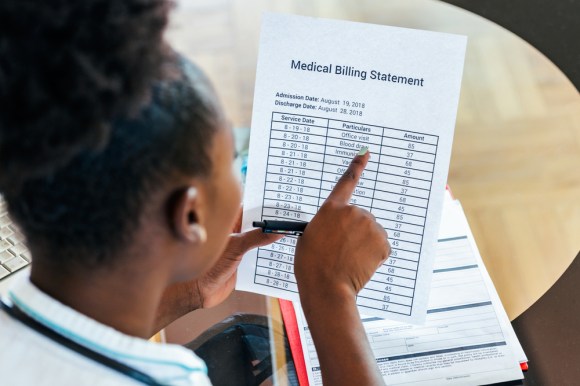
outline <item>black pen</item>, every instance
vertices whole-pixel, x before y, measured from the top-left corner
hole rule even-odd
[[[262,228],[263,233],[269,233],[291,235],[301,236],[309,222],[282,221],[274,220],[265,220],[263,221],[255,221],[252,223],[253,227],[257,227]]]

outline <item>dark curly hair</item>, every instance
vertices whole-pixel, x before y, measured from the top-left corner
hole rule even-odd
[[[203,74],[189,62],[163,47],[162,34],[167,14],[167,2],[159,0],[107,0],[45,1],[11,0],[0,4],[0,186],[10,214],[24,232],[33,256],[50,256],[58,264],[80,263],[86,266],[112,263],[111,257],[119,253],[131,241],[147,198],[167,180],[180,175],[195,176],[208,174],[211,166],[206,152],[221,117],[215,95]]]
[[[17,189],[21,181],[31,175],[40,175],[67,162],[82,149],[97,149],[105,143],[110,131],[110,121],[117,115],[137,110],[143,102],[152,79],[160,76],[161,63],[166,55],[162,37],[171,3],[163,0],[1,0],[0,8],[0,185],[4,190]]]

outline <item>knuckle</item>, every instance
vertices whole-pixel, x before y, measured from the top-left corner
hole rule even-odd
[[[357,214],[359,212],[360,208],[357,207],[352,205],[345,205],[343,211],[344,209],[345,214],[350,215],[348,216],[353,216]]]
[[[328,212],[332,212],[332,211],[336,210],[336,209],[338,205],[337,203],[331,200],[327,200],[321,206],[319,210],[319,213],[323,215],[324,215]]]
[[[356,174],[353,169],[352,167],[349,167],[343,174],[339,179],[339,181],[348,182],[352,181],[356,179]]]
[[[370,211],[361,208],[362,211],[369,220],[374,224],[376,223],[376,219],[375,215],[373,215]]]
[[[385,255],[384,260],[388,259],[391,253],[391,246],[389,241],[387,240],[389,239],[385,239]]]
[[[356,157],[351,161],[351,165],[356,166],[363,165],[363,159],[360,157]]]
[[[241,235],[235,235],[237,236],[233,236],[232,252],[237,253],[244,253],[249,249],[250,249],[248,237],[245,237]]]

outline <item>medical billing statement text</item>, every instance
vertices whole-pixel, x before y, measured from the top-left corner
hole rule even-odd
[[[388,232],[392,250],[390,257],[378,270],[356,298],[360,313],[420,324],[425,318],[435,244],[449,160],[461,72],[465,41],[454,36],[395,28],[276,15],[266,15],[262,32],[244,203],[244,229],[251,221],[273,219],[310,221],[362,146],[369,147],[371,158],[349,202],[370,211]],[[327,30],[371,32],[376,36],[396,36],[398,42],[413,52],[413,42],[421,52],[430,41],[423,34],[437,42],[451,40],[458,66],[442,69],[435,76],[433,67],[415,85],[411,76],[405,78],[407,83],[370,79],[366,65],[334,52],[330,44],[326,55],[329,65],[322,67],[321,53],[295,41],[295,37],[273,40],[268,38],[284,25],[324,39],[332,39]],[[293,272],[293,261],[297,237],[288,236],[275,243],[248,253],[242,262],[237,288],[293,300],[298,300],[297,287]],[[455,92],[440,91],[447,76],[447,82],[455,85]],[[314,58],[303,62],[294,57]],[[438,93],[439,103],[433,99],[433,93]],[[351,65],[333,63],[353,61]],[[377,66],[386,66],[377,58]],[[276,72],[276,84],[270,80]],[[430,86],[429,78],[438,80]],[[403,76],[391,76],[398,80]]]

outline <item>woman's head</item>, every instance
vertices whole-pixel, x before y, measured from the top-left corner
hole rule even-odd
[[[32,175],[41,175],[67,162],[78,152],[85,149],[96,149],[104,143],[110,131],[109,123],[114,117],[137,111],[145,100],[152,80],[161,77],[161,64],[166,59],[168,50],[163,41],[163,32],[166,25],[170,6],[170,0],[129,0],[125,1],[105,0],[2,0],[0,4],[0,162],[1,168],[0,183],[4,189],[17,188],[21,180]]]
[[[107,96],[101,89],[91,90],[85,78],[96,74],[71,74],[76,80],[73,85],[83,90],[62,90],[62,97],[53,89],[55,80],[46,79],[36,70],[29,68],[30,82],[28,95],[20,95],[14,83],[6,81],[15,70],[23,80],[28,75],[5,63],[0,63],[0,93],[4,101],[14,94],[28,106],[36,107],[40,96],[44,102],[33,113],[1,111],[0,123],[0,190],[4,193],[10,212],[27,237],[34,259],[40,259],[43,264],[56,264],[61,269],[72,268],[111,267],[124,262],[121,256],[135,253],[136,243],[143,251],[162,238],[168,253],[183,254],[187,260],[180,267],[184,279],[208,267],[222,250],[239,204],[239,189],[231,168],[233,147],[230,130],[226,126],[213,91],[201,72],[183,58],[169,54],[160,44],[156,59],[150,61],[148,70],[114,75],[140,78],[128,82],[141,85],[133,92]],[[192,236],[190,230],[206,229],[208,236],[206,243]],[[103,52],[103,58],[94,57],[84,65],[95,68],[111,54]],[[75,109],[74,95],[87,95],[77,103],[89,114],[85,117]],[[165,62],[163,75],[153,69],[158,58]],[[165,3],[135,0],[141,4]],[[20,151],[10,151],[11,146],[17,146]]]

